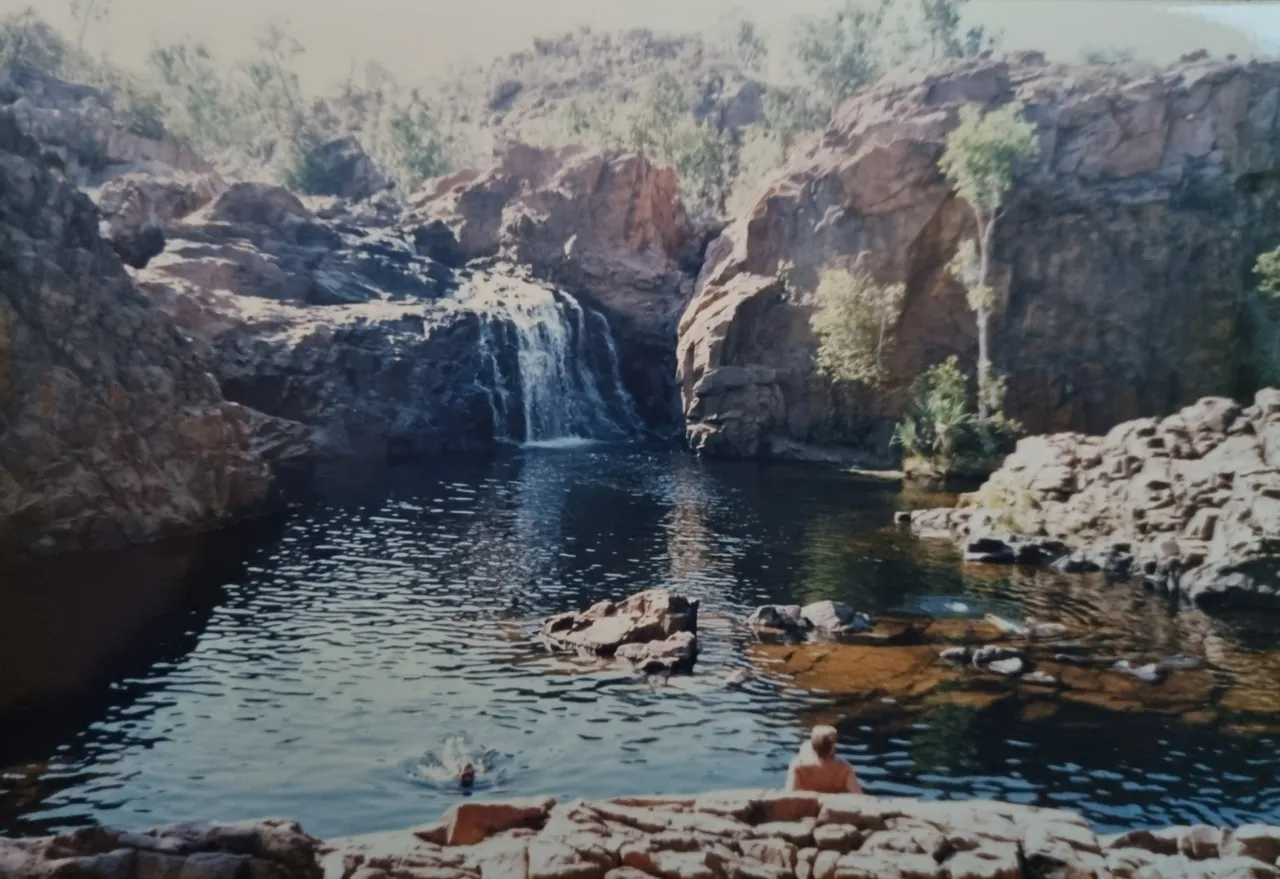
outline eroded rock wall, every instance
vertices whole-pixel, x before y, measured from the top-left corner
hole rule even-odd
[[[496,257],[528,268],[536,278],[562,287],[607,317],[617,341],[622,377],[647,423],[672,429],[680,425],[674,353],[677,320],[690,296],[710,230],[691,221],[678,198],[675,173],[633,153],[566,148],[561,150],[541,149],[516,144],[510,147],[495,167],[487,172],[466,171],[437,181],[412,198],[405,223],[428,248],[444,226],[456,236],[456,250],[447,237],[444,248],[457,262]]]
[[[290,425],[226,401],[173,321],[138,293],[110,245],[99,236],[98,215],[89,199],[46,165],[36,144],[21,134],[12,115],[0,114],[0,541],[8,548],[51,550],[113,545],[214,526],[269,499],[272,460],[287,453],[297,438]]]
[[[971,373],[976,355],[976,329],[962,290],[944,269],[962,239],[974,235],[973,219],[936,168],[961,106],[1021,100],[1040,131],[1040,159],[1022,170],[997,229],[993,263],[998,299],[992,323],[993,360],[1009,377],[1008,412],[1033,433],[1057,430],[1101,432],[1126,419],[1168,412],[1201,396],[1235,392],[1242,352],[1238,337],[1239,301],[1258,251],[1274,246],[1279,229],[1275,172],[1280,166],[1280,65],[1224,63],[1192,58],[1155,76],[1132,78],[1120,67],[1047,65],[1039,55],[961,62],[864,90],[840,109],[827,132],[798,151],[745,218],[738,218],[711,247],[695,297],[681,318],[678,366],[690,444],[708,454],[756,457],[796,442],[856,446],[874,454],[886,452],[887,424],[902,412],[908,383],[926,367],[956,353]],[[814,374],[809,299],[820,271],[865,251],[877,280],[908,285],[885,389],[877,393],[836,389]]]

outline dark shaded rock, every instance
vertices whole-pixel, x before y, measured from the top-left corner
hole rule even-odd
[[[110,244],[123,262],[130,267],[137,269],[145,268],[151,259],[163,252],[166,243],[163,230],[155,226],[146,226],[138,230],[118,235],[110,239]]]
[[[993,564],[1014,564],[1016,557],[1014,549],[1004,541],[993,538],[985,537],[968,541],[965,545],[964,554],[964,561],[970,563]]]
[[[389,182],[381,173],[355,137],[344,137],[320,145],[306,152],[301,158],[302,172],[309,194],[333,196],[357,201],[369,198],[390,186]]]
[[[466,263],[466,256],[452,230],[442,220],[435,220],[413,229],[413,240],[418,253],[450,268],[459,268]]]

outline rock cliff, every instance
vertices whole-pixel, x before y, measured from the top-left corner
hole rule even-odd
[[[138,293],[110,245],[99,236],[97,212],[89,199],[45,165],[38,146],[20,132],[14,116],[0,113],[0,400],[0,539],[4,546],[48,550],[119,544],[217,524],[268,499],[272,458],[288,453],[296,436],[286,424],[226,401],[172,321]]]
[[[441,224],[453,232],[459,247],[453,260],[498,258],[527,267],[535,277],[559,285],[605,315],[617,339],[623,380],[648,423],[677,429],[680,423],[674,354],[676,324],[689,296],[711,230],[692,222],[680,204],[674,171],[656,166],[642,156],[616,150],[601,152],[575,147],[553,150],[514,145],[508,149],[497,166],[488,172],[466,171],[434,182],[412,198],[405,223],[421,241],[428,241]]]
[[[1138,77],[1111,66],[1063,67],[1031,55],[953,63],[863,90],[839,110],[826,133],[797,151],[747,215],[736,219],[710,249],[694,299],[681,318],[678,367],[690,444],[707,455],[766,456],[797,442],[853,446],[872,453],[885,452],[886,424],[903,410],[906,385],[924,368],[955,353],[972,373],[977,333],[962,290],[944,269],[963,238],[974,234],[972,219],[936,168],[961,106],[1023,101],[1040,134],[1040,160],[1020,173],[997,230],[993,258],[998,299],[991,329],[995,363],[1009,375],[1008,411],[1033,433],[1060,430],[1103,431],[1124,420],[1166,412],[1206,395],[1234,393],[1238,379],[1238,301],[1258,252],[1274,246],[1277,232],[1275,172],[1280,166],[1280,65],[1221,63],[1193,57],[1156,75]],[[819,272],[865,250],[878,281],[907,283],[884,394],[837,390],[814,374],[808,296]]]
[[[954,535],[966,542],[971,560],[1011,563],[1026,560],[1054,561],[1067,571],[1103,571],[1120,578],[1138,576],[1158,587],[1209,608],[1280,607],[1280,389],[1266,389],[1246,408],[1226,398],[1205,398],[1173,415],[1121,423],[1103,437],[1066,433],[1025,439],[983,486],[957,510],[918,511],[910,516],[914,532],[928,536]]]

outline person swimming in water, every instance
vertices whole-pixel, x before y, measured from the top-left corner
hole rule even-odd
[[[504,775],[500,765],[501,756],[498,752],[478,746],[467,737],[454,735],[444,739],[439,746],[428,751],[410,765],[410,773],[415,778],[442,789],[452,788],[467,791],[500,783]]]
[[[822,793],[862,793],[852,765],[836,756],[837,730],[829,726],[817,726],[812,731],[809,741],[801,745],[799,752],[788,768],[786,790]]]

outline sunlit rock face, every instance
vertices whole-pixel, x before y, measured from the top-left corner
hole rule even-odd
[[[1280,66],[1187,60],[1153,76],[1136,77],[1117,67],[1049,65],[1038,55],[944,65],[865,89],[840,108],[826,133],[799,150],[746,215],[737,217],[709,249],[696,295],[681,318],[678,366],[689,442],[704,454],[742,457],[792,453],[794,443],[854,446],[872,459],[887,452],[888,427],[904,408],[907,385],[925,368],[955,353],[970,373],[977,351],[975,323],[960,286],[945,269],[961,241],[975,234],[971,214],[936,168],[961,107],[1022,101],[1040,133],[1040,157],[1021,170],[995,234],[993,275],[998,296],[991,327],[994,361],[1009,376],[1008,411],[1033,433],[1060,430],[1101,432],[1126,419],[1169,412],[1204,395],[1233,392],[1248,344],[1236,337],[1239,300],[1257,253],[1274,246]],[[808,296],[820,272],[864,251],[875,278],[907,285],[883,392],[841,391],[815,374]]]
[[[980,556],[1011,562],[1029,548],[1055,544],[1056,565],[1067,572],[1102,571],[1120,579],[1134,577],[1208,609],[1280,608],[1280,389],[1258,391],[1251,405],[1243,406],[1229,398],[1207,397],[1164,418],[1148,418],[1119,424],[1103,437],[1066,433],[1024,439],[989,480],[957,509],[920,510],[910,515],[913,533],[958,537],[971,550],[1000,549]]]
[[[1076,815],[1066,811],[984,801],[923,803],[912,799],[740,790],[667,797],[625,797],[593,802],[558,803],[552,798],[467,802],[454,807],[442,822],[417,829],[321,842],[304,834],[295,823],[280,820],[222,825],[179,825],[132,833],[93,828],[58,837],[0,841],[0,870],[11,879],[41,879],[70,875],[94,879],[141,879],[154,875],[271,876],[281,879],[383,879],[400,876],[415,879],[549,879],[566,876],[581,879],[689,879],[880,877],[966,879],[1065,876],[1211,876],[1272,877],[1280,875],[1280,828],[1258,825],[1222,829],[1202,825],[1098,836]]]

